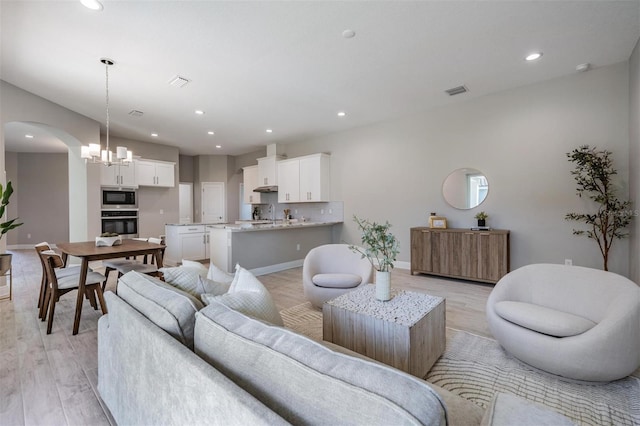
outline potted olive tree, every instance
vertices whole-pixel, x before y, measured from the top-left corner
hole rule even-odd
[[[391,225],[387,220],[384,224],[380,224],[364,219],[359,219],[355,214],[353,218],[362,233],[361,240],[362,247],[353,245],[350,245],[350,249],[361,254],[363,258],[367,258],[371,263],[376,272],[376,298],[382,301],[386,301],[390,300],[390,271],[394,266],[394,262],[399,252],[399,245],[394,235],[389,232]]]
[[[8,181],[5,188],[0,183],[0,218],[4,218],[6,207],[9,203],[9,199],[13,193],[13,188],[10,180]],[[14,218],[5,222],[0,223],[0,241],[7,232],[22,225],[24,223],[15,223],[18,218]],[[0,275],[4,275],[11,267],[11,263],[12,255],[9,253],[2,253],[0,256]]]
[[[584,145],[566,154],[569,161],[575,164],[575,169],[571,172],[577,184],[576,192],[579,197],[585,196],[594,202],[594,210],[587,213],[572,212],[565,215],[565,219],[570,221],[583,222],[587,229],[573,229],[573,235],[584,235],[596,241],[603,258],[603,270],[608,271],[609,252],[614,241],[629,236],[625,229],[629,226],[635,214],[630,201],[618,198],[616,188],[617,184],[612,177],[618,173],[613,166],[612,153],[607,150],[600,150]]]

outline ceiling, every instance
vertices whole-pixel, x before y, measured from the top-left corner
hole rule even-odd
[[[274,143],[286,144],[423,111],[430,108],[574,73],[578,64],[589,63],[595,68],[627,60],[640,36],[640,1],[284,1],[103,1],[103,11],[91,11],[76,1],[1,1],[1,48],[0,79],[100,122],[104,133],[105,117],[105,70],[99,59],[107,56],[117,63],[109,69],[110,93],[110,135],[124,138],[177,146],[184,155],[240,155]],[[24,138],[26,130],[17,125],[5,127],[6,149],[20,152],[57,142]],[[184,88],[172,87],[168,82],[177,74],[191,80]],[[452,98],[443,91],[464,84],[470,91]],[[534,50],[545,53],[539,61],[525,62],[523,57]],[[127,115],[132,109],[144,112],[142,118]],[[353,38],[342,37],[346,29],[356,32]],[[65,150],[60,141],[48,150]],[[197,108],[206,112],[202,117],[193,113]]]

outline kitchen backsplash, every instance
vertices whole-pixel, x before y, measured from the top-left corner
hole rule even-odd
[[[315,222],[344,222],[344,209],[342,201],[323,202],[313,203],[277,203],[277,194],[272,194],[262,194],[263,198],[267,195],[267,203],[253,206],[260,208],[260,219],[272,219],[269,210],[270,199],[272,198],[275,211],[275,219],[284,219],[284,209],[289,209],[292,220],[293,219],[303,220]]]

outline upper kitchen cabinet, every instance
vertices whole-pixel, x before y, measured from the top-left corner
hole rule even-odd
[[[278,185],[277,168],[276,163],[283,158],[275,155],[256,159],[258,162],[258,183],[257,187]]]
[[[279,161],[277,165],[277,171],[279,184],[278,189],[278,203],[296,202],[300,202],[300,161],[296,158]]]
[[[114,164],[110,166],[102,165],[100,166],[101,178],[101,185],[104,186],[123,187],[134,188],[138,186],[136,176],[136,165],[134,161],[126,165],[118,165]]]
[[[139,186],[171,187],[175,187],[175,163],[151,160],[136,160],[136,167],[137,181]]]
[[[279,184],[278,195],[278,203],[297,202],[326,202],[330,201],[330,156],[327,154],[320,153],[286,160],[278,162],[278,180]]]
[[[256,165],[254,166],[244,167],[243,170],[244,190],[243,201],[244,204],[261,204],[261,194],[252,190],[261,185],[258,184],[258,166]]]

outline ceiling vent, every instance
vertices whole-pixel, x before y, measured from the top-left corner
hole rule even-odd
[[[136,110],[131,110],[128,114],[133,117],[139,118],[137,117],[142,117],[144,113],[142,111]]]
[[[463,85],[456,87],[446,90],[444,91],[450,96],[452,96],[468,92],[468,89]]]
[[[174,76],[169,82],[170,85],[176,87],[181,88],[187,85],[191,80],[181,76]]]

